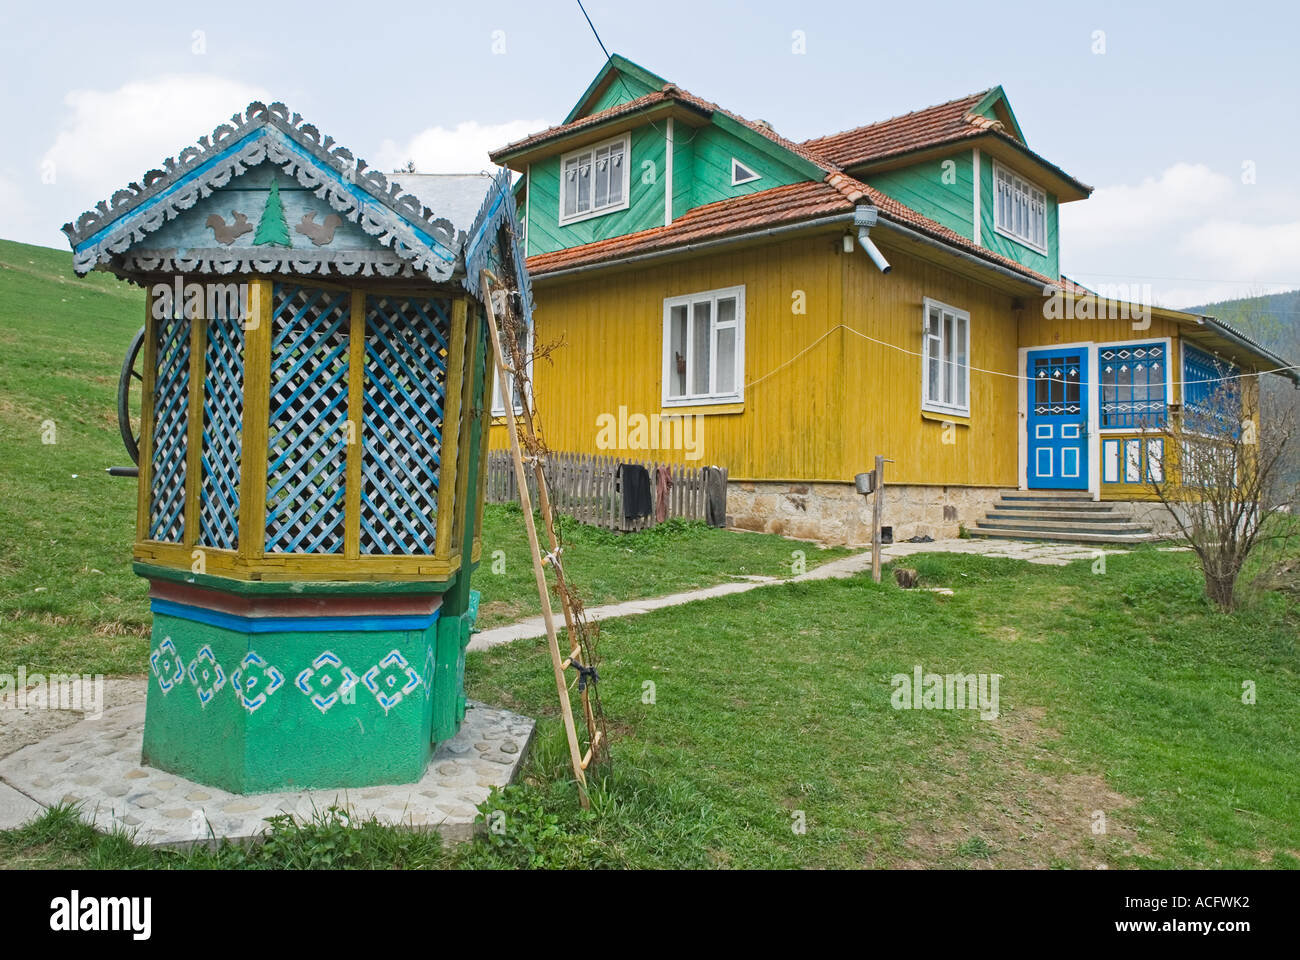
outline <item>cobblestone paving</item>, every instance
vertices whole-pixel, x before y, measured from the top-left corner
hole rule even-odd
[[[84,819],[104,831],[119,825],[136,831],[137,842],[153,845],[176,845],[221,838],[244,839],[264,831],[267,817],[282,813],[309,819],[314,811],[336,805],[364,819],[372,815],[386,823],[438,829],[449,840],[465,839],[472,834],[476,808],[493,787],[510,783],[533,735],[534,720],[472,701],[459,735],[438,747],[423,778],[415,784],[239,795],[140,765],[145,704],[139,700],[106,709],[100,718],[88,717],[0,760],[0,828],[16,826],[34,813],[33,801],[47,807],[62,802],[79,804]]]

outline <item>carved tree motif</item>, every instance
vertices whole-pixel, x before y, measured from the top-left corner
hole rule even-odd
[[[257,227],[257,231],[253,241],[253,245],[277,245],[291,247],[292,243],[278,187],[278,181],[273,180],[267,201]]]

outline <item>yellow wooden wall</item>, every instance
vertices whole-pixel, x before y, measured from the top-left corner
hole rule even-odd
[[[1017,295],[882,243],[893,270],[883,276],[859,250],[845,255],[837,231],[629,270],[588,272],[577,277],[535,280],[537,344],[556,344],[548,359],[536,362],[534,392],[543,439],[552,450],[727,467],[733,480],[848,481],[871,466],[876,453],[894,460],[886,475],[893,483],[1014,487],[1019,483],[1021,348],[1092,341],[1102,343],[1170,338],[1174,373],[1173,403],[1181,402],[1178,324],[1153,315],[1144,329],[1134,329],[1133,319],[1046,317],[1043,297],[1029,289]],[[707,406],[666,411],[660,406],[664,298],[741,285],[746,287],[744,408]],[[921,411],[923,302],[927,297],[968,312],[971,325],[971,417],[945,419]],[[618,414],[621,405],[631,414],[703,413],[703,458],[689,462],[681,451],[599,449],[597,417]],[[1132,485],[1102,484],[1102,497],[1137,498],[1143,489]],[[492,428],[492,449],[509,446],[502,420]],[[793,313],[796,291],[802,291],[806,314]]]
[[[892,348],[842,330],[847,414],[839,428],[844,438],[837,479],[850,479],[854,473],[869,469],[877,453],[897,461],[887,467],[886,476],[893,483],[1016,486],[1018,468],[1017,439],[1017,315],[1012,296],[900,251],[886,250],[894,271],[884,276],[860,253],[844,258],[844,296],[846,324]],[[945,418],[923,413],[921,405],[924,302],[926,297],[970,313],[970,418]]]
[[[721,413],[710,407],[686,408],[703,414],[703,463],[725,465],[734,479],[847,481],[869,467],[876,452],[896,460],[888,475],[894,482],[1014,486],[1017,471],[1015,379],[972,373],[972,422],[948,427],[922,417],[920,357],[924,296],[971,312],[973,366],[1015,373],[1019,332],[1011,296],[894,250],[887,251],[894,271],[883,276],[860,251],[844,255],[838,231],[612,274],[589,273],[569,280],[535,280],[537,343],[563,343],[535,367],[535,395],[541,428],[550,449],[686,462],[680,451],[618,451],[597,449],[597,417],[603,413],[660,413],[663,299],[670,297],[743,284],[746,289],[745,399],[742,411]],[[903,347],[901,352],[835,327],[842,323],[873,338]],[[499,421],[493,428],[493,448],[506,448],[505,429]],[[796,291],[802,291],[806,314],[793,313]]]

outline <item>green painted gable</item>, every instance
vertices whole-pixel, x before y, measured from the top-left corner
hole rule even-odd
[[[567,225],[559,225],[561,155],[554,155],[531,165],[528,176],[527,219],[527,255],[534,255],[572,247],[664,225],[666,142],[662,128],[648,124],[632,131],[630,142],[629,175],[629,208],[599,215]]]
[[[972,150],[965,150],[946,157],[896,169],[869,174],[865,179],[872,186],[892,198],[970,240],[975,240],[974,217],[974,167]],[[1059,277],[1059,231],[1058,198],[1047,190],[1047,255],[995,231],[994,221],[993,158],[986,153],[980,153],[980,218],[979,241],[983,247],[1051,278]]]
[[[674,163],[674,218],[695,207],[784,185],[812,179],[802,171],[774,156],[772,150],[761,150],[714,125],[691,129],[678,125],[675,139],[684,141],[691,154],[690,165]],[[758,180],[733,186],[731,172],[733,157],[760,176]],[[686,200],[681,209],[677,207],[678,197]]]
[[[563,121],[566,125],[581,118],[663,88],[667,81],[655,74],[615,53],[608,60]]]
[[[899,202],[967,238],[974,240],[974,197],[973,156],[969,150],[946,158],[930,160],[912,166],[871,174],[866,178],[869,184]]]
[[[1059,228],[1058,203],[1056,195],[1044,189],[1047,201],[1047,256],[1035,250],[997,232],[994,225],[993,159],[986,154],[982,154],[980,168],[981,244],[986,248],[1053,279],[1059,278]]]
[[[620,74],[600,93],[592,100],[589,108],[585,110],[581,116],[594,114],[609,108],[634,100],[647,94],[655,92],[658,88],[651,87],[634,78]]]
[[[1022,143],[1026,143],[1025,137],[1003,88],[999,85],[989,90],[985,96],[972,112],[978,115],[1002,121],[1006,132]]]

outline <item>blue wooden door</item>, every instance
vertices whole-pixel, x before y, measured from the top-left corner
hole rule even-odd
[[[1028,387],[1028,459],[1027,482],[1030,489],[1088,489],[1088,402],[1087,353],[1084,347],[1029,352],[1027,365]]]

